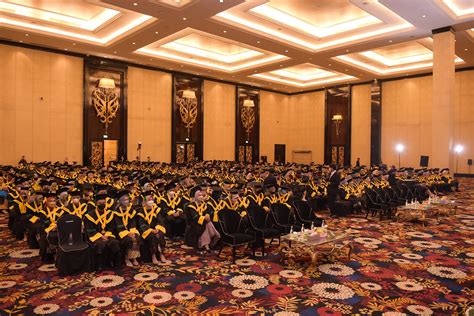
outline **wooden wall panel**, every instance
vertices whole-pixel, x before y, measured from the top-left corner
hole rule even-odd
[[[133,67],[128,68],[128,160],[135,159],[137,152],[137,143],[142,142],[142,149],[141,158],[144,162],[149,156],[152,161],[171,162],[171,104],[172,78],[171,74],[150,70]]]
[[[352,100],[351,129],[351,164],[355,165],[357,158],[360,158],[361,165],[370,165],[371,135],[371,84],[366,85],[359,85],[352,87],[352,95],[351,102]]]
[[[66,159],[82,163],[82,114],[83,92],[82,80],[83,76],[83,61],[79,58],[35,50],[5,45],[0,45],[0,93],[0,139],[3,148],[9,149],[0,151],[0,164],[16,164],[23,154],[27,160],[40,161],[48,160],[53,161],[62,161]],[[74,115],[68,122],[67,118],[69,115]]]
[[[324,163],[324,102],[325,98],[324,91],[290,96],[290,127],[289,132],[290,138],[289,155],[286,161],[292,161],[293,151],[311,151],[311,160],[317,163]]]
[[[455,145],[459,144],[463,145],[464,149],[455,160],[455,167],[457,164],[457,172],[462,173],[474,173],[474,166],[469,167],[467,164],[467,159],[474,159],[474,71],[465,71],[456,73],[455,108],[455,126],[454,135]]]
[[[398,154],[395,149],[396,145],[400,143],[405,146],[405,150],[400,156],[401,166],[410,166],[415,167],[419,166],[420,158],[421,154],[430,156],[431,152],[431,105],[432,77],[427,76],[387,82],[383,83],[382,91],[382,162],[386,164],[398,166]]]
[[[204,128],[203,133],[204,141],[203,148],[204,152],[203,157],[204,160],[229,160],[233,161],[235,157],[235,93],[236,86],[225,84],[205,80],[204,83],[204,120],[203,124]]]
[[[260,156],[267,156],[268,162],[274,162],[274,144],[286,144],[286,160],[288,161],[291,156],[289,141],[289,104],[290,96],[281,94],[264,91],[260,91]]]

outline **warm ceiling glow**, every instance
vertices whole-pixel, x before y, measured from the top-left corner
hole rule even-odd
[[[348,56],[342,55],[334,58],[345,62],[354,65],[358,66],[362,68],[370,71],[377,74],[383,75],[395,73],[404,71],[415,70],[425,68],[429,68],[433,66],[433,62],[415,64],[407,66],[392,68],[383,69],[373,65],[371,65]],[[464,62],[461,58],[457,57],[455,59],[455,63],[462,63]]]
[[[285,40],[297,45],[314,51],[347,43],[384,34],[404,30],[413,26],[407,22],[392,26],[378,29],[373,31],[363,33],[341,38],[332,40],[318,44],[315,44],[294,36],[289,35],[281,31],[272,29],[261,24],[255,23],[231,14],[227,12],[223,12],[216,15],[219,17],[230,21],[275,37],[280,40]]]
[[[334,35],[351,30],[381,22],[381,21],[374,16],[370,15],[334,25],[328,27],[320,28],[312,24],[295,17],[280,10],[274,8],[268,4],[264,4],[251,9],[250,12],[253,12],[277,22],[286,25],[313,36],[321,38]]]
[[[298,74],[288,70],[283,69],[279,69],[271,72],[272,74],[280,76],[303,81],[307,81],[317,79],[325,78],[334,76],[338,75],[336,74],[335,73],[323,70],[315,72],[311,74]]]
[[[5,2],[0,2],[0,11],[11,13],[34,19],[37,19],[49,22],[62,24],[86,30],[93,31],[111,19],[120,14],[120,12],[112,9],[105,8],[97,15],[93,19],[87,20],[74,17],[69,15],[65,15],[43,10]]]
[[[146,48],[140,48],[135,52],[142,53],[148,55],[161,57],[172,60],[177,61],[181,61],[193,65],[208,67],[228,72],[231,72],[267,63],[273,62],[278,60],[287,59],[287,57],[282,55],[274,55],[269,57],[256,60],[234,66],[226,66],[215,63],[209,61],[205,61],[191,58],[174,54],[164,51],[157,50]]]
[[[38,25],[0,17],[0,25],[4,24],[16,26],[18,27],[36,30],[42,32],[49,33],[66,37],[76,38],[95,43],[102,44],[107,44],[119,36],[127,32],[141,24],[150,20],[153,17],[145,15],[142,16],[132,21],[128,24],[116,30],[110,34],[102,38],[90,35],[86,35],[77,33],[72,31],[67,31],[57,28]]]
[[[442,1],[452,12],[458,16],[463,16],[467,15],[474,14],[474,6],[468,7],[467,9],[463,9],[458,6],[455,0],[443,0]]]
[[[220,61],[226,63],[232,63],[259,56],[263,55],[263,53],[251,50],[247,50],[243,52],[237,54],[229,55],[225,55],[210,51],[210,50],[203,49],[180,43],[175,41],[162,45],[161,47],[174,50],[178,52],[183,53],[195,55],[201,57]]]
[[[363,52],[359,53],[359,54],[388,66],[394,66],[406,64],[411,63],[420,62],[430,60],[432,60],[433,56],[432,52],[424,54],[422,54],[414,56],[410,56],[399,58],[391,59],[377,53],[373,51],[365,51],[367,52]]]
[[[303,83],[291,80],[287,80],[282,78],[276,77],[270,74],[256,74],[251,76],[251,77],[255,77],[273,81],[290,85],[300,87],[305,87],[325,84],[328,83],[332,83],[340,81],[353,80],[358,78],[352,76],[346,75],[342,75],[338,77],[330,79],[311,81]]]

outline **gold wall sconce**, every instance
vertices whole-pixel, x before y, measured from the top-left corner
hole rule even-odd
[[[241,111],[241,123],[247,134],[247,139],[246,143],[248,143],[250,135],[255,123],[255,105],[253,100],[249,99],[244,99],[243,104]]]
[[[187,136],[186,141],[189,141],[190,137],[190,131],[193,127],[197,120],[198,110],[198,104],[196,94],[196,92],[192,90],[183,90],[181,96],[177,95],[177,103],[179,107],[180,115],[182,121],[184,125],[187,130]]]
[[[111,124],[113,119],[115,118],[119,108],[119,99],[115,91],[115,83],[113,79],[105,78],[100,78],[98,86],[92,93],[92,102],[95,109],[98,117],[101,123],[105,124],[105,131],[104,138],[107,138],[108,130],[108,125]]]
[[[336,136],[339,136],[340,129],[340,125],[343,119],[343,116],[339,114],[335,114],[337,115],[333,115],[332,120],[335,123],[336,127]]]

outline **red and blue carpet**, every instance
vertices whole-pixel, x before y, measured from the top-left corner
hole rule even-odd
[[[72,277],[59,277],[54,266],[40,263],[37,250],[29,250],[25,243],[12,240],[3,217],[0,226],[0,315],[31,315],[35,314],[78,315],[82,314],[101,315],[155,314],[159,315],[224,314],[239,315],[252,314],[285,315],[441,315],[463,314],[474,302],[474,180],[464,180],[461,184],[461,192],[453,194],[460,206],[457,215],[429,221],[425,228],[421,224],[354,217],[331,220],[328,225],[351,231],[354,236],[354,252],[350,261],[343,255],[333,262],[321,262],[315,267],[310,267],[308,262],[293,262],[281,263],[276,246],[268,249],[270,254],[263,259],[242,258],[232,265],[229,250],[223,252],[220,259],[213,256],[201,256],[179,243],[169,244],[167,257],[173,261],[172,265],[155,266],[144,264],[137,268],[123,268],[116,272],[90,273]]]

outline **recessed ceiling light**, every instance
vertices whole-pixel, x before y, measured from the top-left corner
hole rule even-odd
[[[257,44],[260,44],[260,41],[257,41]]]
[[[389,39],[389,43],[392,43],[394,41],[390,40]]]
[[[24,35],[28,37],[30,35],[28,33]]]
[[[137,43],[133,42],[132,41],[132,45],[135,45]]]
[[[426,15],[422,15],[422,18],[426,18],[427,16]]]
[[[328,64],[328,66],[331,66],[333,64]]]
[[[223,0],[219,0],[220,3],[223,3],[225,1]]]
[[[281,64],[278,66],[282,67],[284,65]]]
[[[346,52],[349,52],[351,50],[347,49],[346,48]]]
[[[69,49],[66,48],[63,50],[67,51]]]
[[[135,2],[135,3],[132,4],[135,6],[137,6],[139,4]]]
[[[181,18],[185,21],[188,19],[185,17]]]
[[[159,32],[157,31],[155,31],[155,34],[159,34]]]
[[[112,52],[115,54],[118,52],[116,51]]]
[[[288,50],[285,50],[285,53],[288,53]]]
[[[227,33],[227,30],[224,30],[223,33]]]
[[[23,41],[21,40],[18,42],[23,43]]]
[[[467,47],[466,49],[463,50],[468,51]]]
[[[73,46],[76,46],[76,43],[72,43]]]

